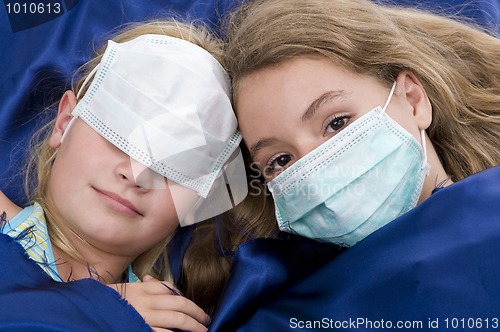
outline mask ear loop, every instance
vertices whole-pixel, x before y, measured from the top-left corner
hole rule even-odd
[[[423,162],[421,168],[421,169],[425,169],[426,174],[428,175],[430,171],[430,166],[427,161],[427,149],[426,144],[425,131],[422,129],[420,132],[421,140],[421,144],[423,152]],[[394,93],[396,86],[396,80],[393,84],[386,102],[382,109],[382,111],[379,115],[378,117],[381,118],[385,113]]]
[[[84,81],[82,85],[77,93],[77,97],[76,95],[77,100],[79,99],[84,87],[86,86],[89,81],[95,74],[100,66],[100,64],[99,62],[91,71]]]
[[[384,107],[383,105],[382,111],[379,115],[378,117],[381,118],[385,113],[388,106],[390,102],[395,91],[396,85],[396,81],[395,81],[392,86],[388,97],[386,101]]]
[[[84,81],[78,92],[77,91],[76,99],[79,100],[82,92],[84,88],[95,74],[99,68],[100,64],[99,64],[91,70],[91,71]],[[78,114],[74,109],[72,113],[73,117],[72,118],[65,129],[65,130],[61,138],[61,142],[60,143],[62,144],[67,134],[74,123],[78,116]]]
[[[422,129],[420,132],[421,136],[421,143],[423,151],[423,160],[421,169],[424,169],[427,176],[428,174],[429,176],[431,166],[428,164],[427,159],[427,151],[425,134],[425,130]]]

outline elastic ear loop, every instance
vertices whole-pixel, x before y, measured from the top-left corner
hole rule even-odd
[[[424,156],[422,166],[422,167],[420,168],[425,169],[426,175],[429,175],[430,171],[430,164],[428,164],[427,159],[427,151],[425,134],[425,130],[422,129],[420,132],[421,136],[421,143],[423,151]]]
[[[421,144],[423,151],[424,156],[423,157],[423,162],[421,168],[421,169],[425,169],[426,167],[426,173],[428,176],[430,169],[430,165],[428,165],[427,160],[427,149],[426,144],[425,131],[422,129],[420,132],[421,140]],[[378,117],[381,118],[385,113],[394,93],[396,86],[396,80],[393,84],[386,102],[382,109],[382,111],[379,115]]]
[[[76,96],[76,99],[79,100],[84,87],[88,84],[89,80],[94,76],[100,65],[100,63],[93,68],[89,74],[85,79]],[[72,118],[68,124],[61,138],[61,142],[60,143],[62,144],[67,134],[78,116],[78,114],[73,114]],[[75,111],[71,112],[74,113],[74,112]]]
[[[381,118],[385,113],[388,106],[390,102],[395,91],[396,85],[396,81],[395,81],[392,86],[388,97],[386,101],[384,107],[383,105],[382,111],[379,115],[378,117]]]

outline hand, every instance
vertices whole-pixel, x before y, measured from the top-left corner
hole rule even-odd
[[[191,301],[182,296],[175,295],[175,293],[180,294],[171,283],[162,282],[150,276],[145,276],[142,283],[133,283],[115,284],[107,285],[120,293],[124,299],[136,309],[150,326],[157,332],[170,331],[169,329],[177,329],[189,331],[207,331],[207,326],[210,322],[210,318],[204,311]]]

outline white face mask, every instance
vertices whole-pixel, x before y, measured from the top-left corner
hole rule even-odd
[[[196,199],[196,213],[188,218],[179,216],[181,225],[191,224],[221,213],[233,207],[226,183],[230,186],[234,204],[238,203],[246,196],[247,188],[244,166],[239,147],[241,139],[230,100],[230,84],[227,74],[213,56],[204,49],[184,40],[162,35],[145,35],[121,44],[110,41],[98,67],[88,77],[83,86],[93,77],[84,96],[72,112],[73,122],[78,116],[102,136],[144,167],[133,168],[135,178],[148,168],[189,190]],[[174,203],[179,202],[179,210],[186,211],[185,203],[190,200],[193,205],[193,198],[187,199],[186,190],[180,190],[179,197],[173,197]],[[225,171],[226,177],[221,176]]]
[[[422,147],[413,136],[388,116],[385,112],[395,88],[395,83],[385,106],[376,108],[361,117],[339,133],[303,157],[267,184],[274,198],[278,223],[281,230],[325,242],[330,242],[345,246],[352,246],[373,232],[412,208],[417,204],[429,166],[426,161],[425,142],[424,131],[421,132]]]

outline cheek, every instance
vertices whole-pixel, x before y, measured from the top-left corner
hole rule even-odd
[[[185,221],[193,216],[194,209],[201,198],[194,192],[194,191],[176,183],[169,181],[168,183],[168,187],[170,191],[169,205],[172,212],[175,213],[175,218],[177,218],[177,221]]]
[[[154,199],[150,201],[151,203],[151,211],[149,217],[153,219],[154,226],[153,228],[160,232],[164,234],[174,230],[179,226],[179,220],[178,215],[171,191],[168,189],[159,190],[155,190],[156,194]]]
[[[409,121],[407,121],[399,124],[409,133],[415,138],[417,142],[421,143],[421,138],[420,131],[417,124],[413,122]]]
[[[54,196],[58,202],[61,199],[68,199],[71,194],[67,194],[77,187],[77,183],[84,177],[85,172],[84,161],[75,160],[76,157],[65,151],[60,150],[57,155],[53,163],[47,183],[48,187],[47,186],[48,193]]]
[[[403,128],[413,136],[419,143],[421,140],[420,135],[420,131],[416,120],[413,116],[412,110],[413,109],[401,106],[400,107],[388,109],[387,114]]]
[[[171,235],[179,226],[179,222],[177,217],[175,214],[171,215],[162,216],[159,218],[155,228],[157,228],[156,229],[153,234],[157,236],[162,240]]]
[[[147,232],[148,243],[159,243],[173,234],[179,225],[178,219],[174,209],[172,213],[172,207],[166,204],[162,204],[162,209],[157,210],[155,215],[150,215],[151,221],[149,229]]]

